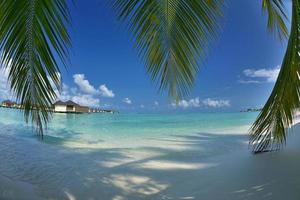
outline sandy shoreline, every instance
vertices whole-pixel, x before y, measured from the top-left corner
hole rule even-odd
[[[13,141],[6,137],[0,138],[1,161],[12,157],[16,160],[6,160],[5,166],[0,164],[0,199],[105,199],[121,200],[158,199],[193,199],[216,200],[267,199],[278,200],[300,199],[300,163],[299,159],[300,155],[300,124],[293,126],[293,132],[288,139],[287,146],[281,151],[252,156],[246,143],[247,135],[226,135],[200,134],[188,136],[180,136],[165,141],[164,146],[148,147],[133,149],[132,148],[91,150],[83,153],[77,150],[65,150],[39,143],[28,144],[24,141],[18,139]],[[174,145],[183,145],[190,148],[173,149]],[[173,144],[172,148],[168,148],[168,144]]]

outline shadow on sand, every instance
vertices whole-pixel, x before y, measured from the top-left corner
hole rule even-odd
[[[229,134],[218,134],[200,133],[186,136],[174,135],[164,139],[148,138],[150,144],[157,143],[162,145],[122,148],[98,149],[64,148],[64,141],[60,141],[57,145],[47,144],[30,139],[18,137],[14,138],[0,133],[0,174],[9,178],[11,182],[18,181],[29,183],[33,189],[32,195],[21,199],[73,199],[130,200],[152,199],[209,200],[280,199],[300,199],[300,163],[299,159],[300,155],[298,148],[287,148],[283,151],[253,156],[248,148],[247,135]],[[0,199],[17,199],[14,193],[14,188],[0,183]],[[300,141],[299,137],[291,137],[293,141]],[[300,130],[297,126],[294,132]]]

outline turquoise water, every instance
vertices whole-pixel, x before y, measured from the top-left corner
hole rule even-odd
[[[55,114],[45,133],[44,140],[39,140],[30,126],[25,124],[21,110],[0,108],[0,199],[46,199],[92,199],[111,200],[156,199],[183,199],[190,196],[190,192],[183,192],[181,183],[198,192],[206,186],[214,175],[214,171],[207,174],[206,168],[212,170],[228,159],[228,155],[235,152],[246,152],[245,155],[249,156],[247,131],[258,113],[193,113],[145,114],[131,113],[109,114]],[[216,183],[221,179],[216,175],[212,182]],[[189,181],[194,179],[196,172],[197,182]],[[167,196],[174,196],[174,198],[164,198]],[[209,177],[202,180],[203,176]],[[223,170],[222,165],[218,168]]]
[[[118,146],[131,141],[148,139],[151,138],[168,137],[176,135],[182,135],[202,133],[235,134],[233,133],[245,134],[255,119],[258,113],[184,113],[144,114],[134,113],[104,114],[99,113],[91,114],[54,114],[51,122],[45,133],[45,142],[52,143],[63,141],[94,146],[98,143],[102,146],[108,145],[111,146]],[[17,137],[32,137],[34,134],[29,126],[24,123],[22,112],[18,110],[0,108],[0,116],[1,126],[11,126],[22,130],[9,133]]]

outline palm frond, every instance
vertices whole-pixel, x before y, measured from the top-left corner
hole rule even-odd
[[[281,40],[286,39],[288,38],[289,34],[288,35],[288,30],[286,24],[286,23],[288,19],[287,15],[287,11],[284,4],[283,0],[262,0],[262,7],[263,11],[267,12],[268,16],[268,27],[270,31],[275,33]]]
[[[251,138],[250,142],[253,146],[253,152],[260,152],[266,150],[279,149],[286,141],[287,133],[286,129],[292,125],[295,112],[300,106],[299,91],[300,93],[300,81],[299,77],[300,63],[300,12],[300,4],[298,0],[293,0],[291,31],[286,53],[283,61],[282,66],[273,90],[266,104],[253,125],[251,129]]]
[[[0,2],[0,49],[1,53],[0,64],[8,70],[11,89],[17,99],[24,107],[24,114],[27,122],[31,121],[35,126],[39,134],[43,134],[43,129],[47,124],[51,116],[49,109],[56,97],[55,89],[60,88],[59,61],[66,65],[68,54],[68,48],[70,45],[70,41],[66,26],[69,21],[69,17],[68,8],[65,0],[6,0]],[[53,88],[48,77],[53,80],[56,88]]]
[[[199,60],[204,60],[210,41],[216,37],[219,27],[217,21],[222,16],[223,0],[203,0],[197,1],[175,0],[113,0],[113,7],[118,15],[119,19],[127,24],[130,31],[133,35],[135,46],[138,50],[140,56],[145,63],[148,72],[153,80],[159,84],[161,90],[166,88],[171,97],[181,98],[187,94],[194,83],[196,74],[199,68]]]

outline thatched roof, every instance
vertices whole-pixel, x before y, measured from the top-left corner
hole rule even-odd
[[[54,105],[59,105],[74,106],[80,106],[80,105],[70,100],[65,102],[58,100],[60,101],[55,102]]]
[[[10,100],[5,100],[1,102],[4,104],[15,104],[17,103]]]

